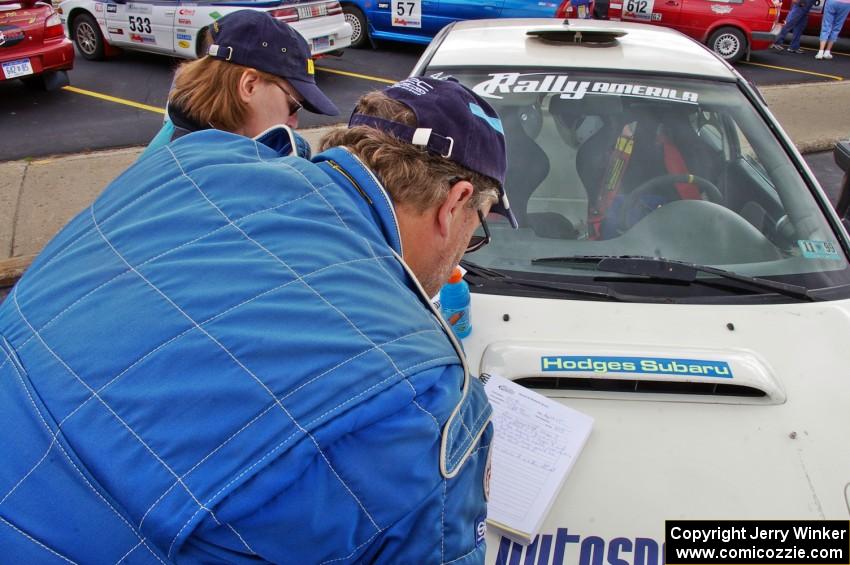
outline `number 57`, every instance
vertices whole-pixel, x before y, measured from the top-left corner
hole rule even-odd
[[[415,2],[398,2],[396,10],[396,14],[399,16],[412,15],[412,12],[415,6]],[[407,6],[407,9],[404,7]]]

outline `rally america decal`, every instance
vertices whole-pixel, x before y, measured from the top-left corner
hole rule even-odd
[[[698,103],[698,93],[666,87],[649,86],[632,83],[621,83],[597,81],[583,81],[569,80],[569,76],[543,73],[493,73],[489,74],[491,78],[474,86],[472,91],[485,98],[502,99],[502,94],[560,94],[561,99],[583,99],[586,94],[626,96],[668,100],[689,103]]]
[[[151,35],[146,35],[135,33],[129,35],[130,41],[138,43],[156,45],[156,38]]]

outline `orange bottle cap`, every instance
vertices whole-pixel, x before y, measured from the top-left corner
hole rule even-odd
[[[448,282],[452,284],[457,283],[461,281],[463,277],[461,269],[459,267],[455,267],[448,281]]]

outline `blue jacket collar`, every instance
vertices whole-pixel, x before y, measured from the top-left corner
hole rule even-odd
[[[389,195],[372,171],[354,155],[346,149],[341,147],[334,147],[323,152],[313,158],[313,162],[317,164],[339,185],[349,188],[356,199],[358,206],[364,213],[371,214],[382,232],[387,242],[399,255],[403,257],[403,251],[399,226],[392,201]]]
[[[256,141],[265,145],[276,152],[280,156],[287,156],[293,154],[297,145],[294,132],[287,126],[283,125],[279,125],[268,128],[253,138]]]

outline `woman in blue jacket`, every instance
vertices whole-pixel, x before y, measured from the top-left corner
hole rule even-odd
[[[210,27],[208,56],[184,64],[178,69],[169,97],[166,119],[163,126],[147,147],[142,157],[188,133],[213,128],[254,138],[265,134],[272,128],[283,128],[290,144],[299,156],[310,158],[310,149],[305,140],[292,131],[299,125],[297,113],[302,107],[314,113],[337,116],[338,110],[316,86],[310,48],[302,36],[290,26],[264,11],[240,10],[223,17]]]

